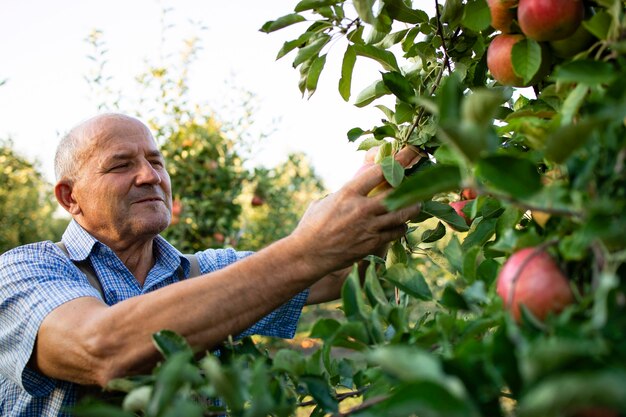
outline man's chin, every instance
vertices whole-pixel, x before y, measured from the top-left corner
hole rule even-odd
[[[136,224],[134,229],[138,232],[137,234],[146,236],[147,235],[151,235],[155,237],[163,231],[169,226],[170,220],[169,216],[164,216],[160,218],[144,219]]]

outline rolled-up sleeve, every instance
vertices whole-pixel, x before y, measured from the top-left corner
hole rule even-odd
[[[55,386],[55,380],[30,369],[27,365],[32,353],[39,328],[45,317],[57,307],[71,300],[84,296],[100,297],[97,290],[90,285],[85,277],[60,251],[52,242],[42,242],[19,247],[0,256],[0,374],[17,384],[34,397],[44,396],[49,394]]]

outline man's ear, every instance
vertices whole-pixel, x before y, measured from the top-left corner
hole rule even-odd
[[[76,215],[80,213],[80,208],[77,201],[75,199],[73,193],[73,184],[69,181],[65,180],[61,180],[55,185],[54,190],[55,196],[60,205],[67,211],[72,215]]]

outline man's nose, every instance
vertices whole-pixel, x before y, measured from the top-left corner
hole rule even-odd
[[[148,184],[158,184],[161,182],[161,178],[157,170],[153,167],[151,163],[147,161],[142,163],[136,178],[137,185]]]

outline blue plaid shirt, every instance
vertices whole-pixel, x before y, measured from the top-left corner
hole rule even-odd
[[[73,220],[62,237],[71,260],[53,243],[49,241],[30,244],[16,248],[0,256],[0,417],[28,416],[37,417],[68,416],[62,410],[76,402],[76,384],[47,377],[29,368],[27,364],[31,355],[38,330],[44,318],[59,305],[76,298],[87,296],[101,298],[99,292],[89,284],[87,279],[72,262],[89,259],[102,285],[106,304],[112,305],[134,296],[144,294],[179,281],[178,269],[181,265],[186,278],[189,274],[190,262],[160,236],[155,239],[156,263],[150,271],[142,287],[113,251],[95,239]],[[245,331],[241,336],[255,334],[288,338],[293,337],[302,308],[308,295],[308,291],[304,291]],[[250,254],[229,249],[209,250],[196,253],[202,274],[220,269]]]

